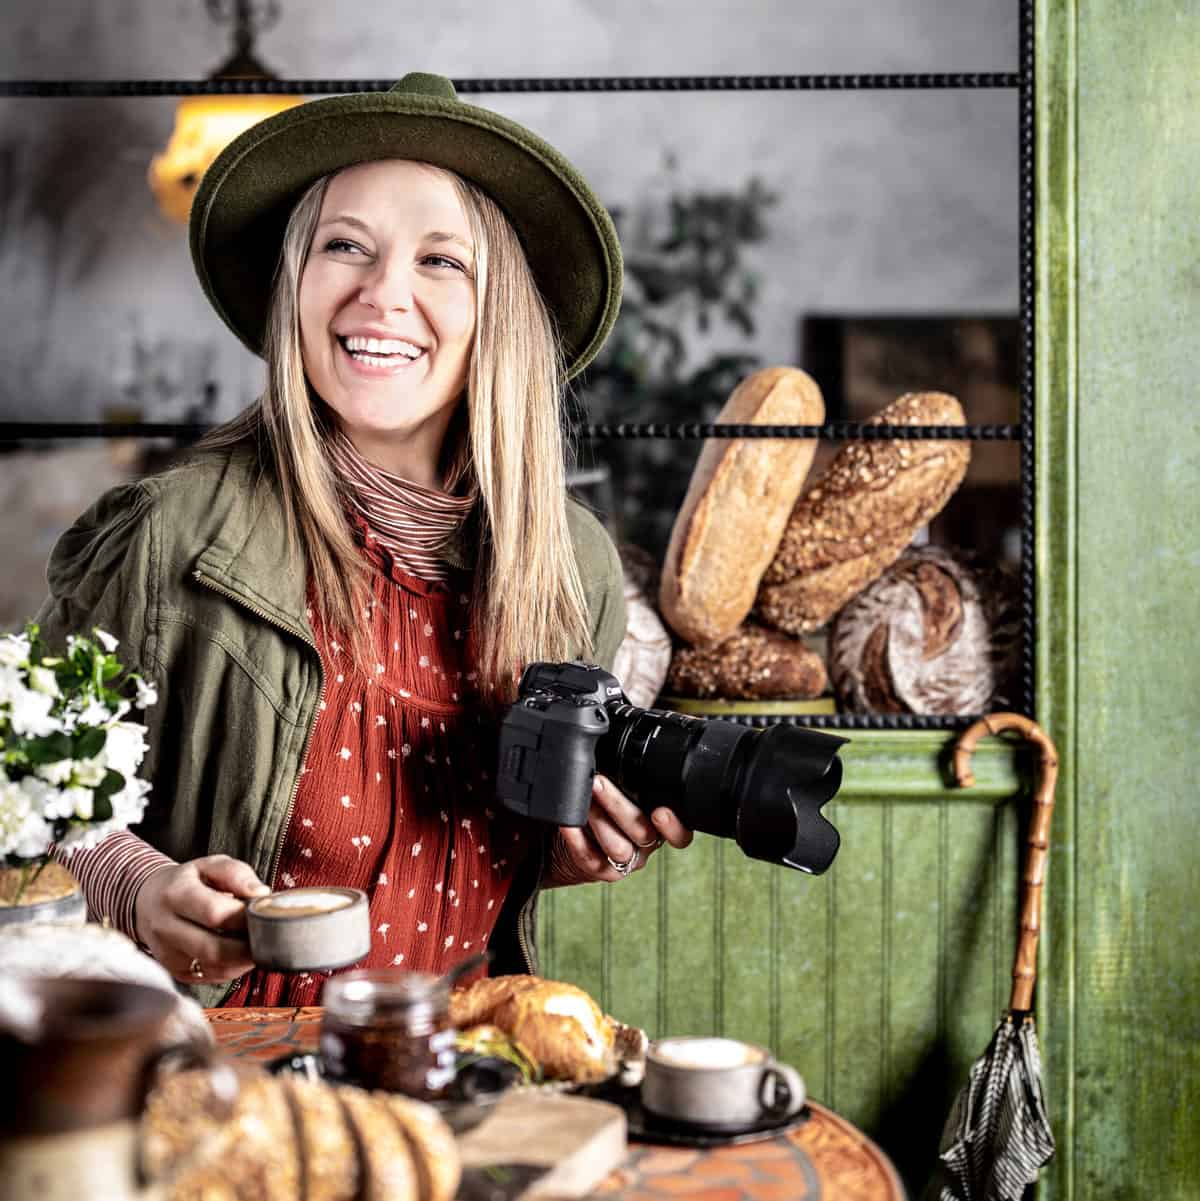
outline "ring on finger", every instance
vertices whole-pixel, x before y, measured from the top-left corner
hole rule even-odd
[[[629,859],[623,862],[617,861],[610,856],[605,856],[612,868],[617,872],[620,877],[624,878],[631,874],[638,865],[641,853],[635,844],[633,852]]]
[[[644,843],[634,842],[633,845],[641,850],[651,850],[656,849],[662,845],[663,841],[662,836],[656,836],[648,842]]]
[[[204,973],[198,958],[192,958],[189,967],[189,972],[191,976],[197,979],[204,979]]]

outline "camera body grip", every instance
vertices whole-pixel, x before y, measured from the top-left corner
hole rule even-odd
[[[537,691],[513,704],[504,720],[498,766],[497,795],[507,808],[517,813],[556,825],[581,827],[586,824],[590,806],[596,742],[609,730],[609,717],[602,705],[593,702],[573,704]]]

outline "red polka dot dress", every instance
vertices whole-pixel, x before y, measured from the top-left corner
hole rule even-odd
[[[369,896],[373,948],[356,967],[401,967],[441,973],[486,945],[517,868],[533,847],[535,835],[528,822],[508,813],[493,799],[497,725],[473,700],[472,676],[464,657],[468,611],[466,576],[457,572],[445,582],[432,583],[405,572],[368,533],[363,551],[375,567],[370,608],[362,616],[374,632],[380,655],[365,673],[354,668],[349,651],[323,628],[316,613],[309,610],[324,671],[325,687],[273,884],[279,890],[316,884],[360,888]],[[239,981],[227,1005],[301,1006],[318,1004],[326,973],[284,974],[257,969]]]

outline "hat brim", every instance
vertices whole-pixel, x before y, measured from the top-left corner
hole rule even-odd
[[[411,93],[385,92],[339,96],[303,104],[258,123],[225,148],[204,175],[193,203],[190,224],[191,253],[200,284],[219,315],[250,350],[262,354],[268,304],[289,214],[304,191],[320,177],[355,164],[389,158],[422,161],[448,169],[477,184],[497,202],[516,230],[539,288],[557,326],[569,379],[592,361],[612,327],[620,302],[622,268],[619,244],[611,218],[580,175],[561,154],[527,129],[489,110],[454,99]]]

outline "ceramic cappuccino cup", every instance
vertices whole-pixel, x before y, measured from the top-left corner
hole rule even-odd
[[[368,954],[371,944],[368,897],[358,889],[335,887],[307,887],[287,890],[256,898],[249,902],[246,913],[247,931],[252,960],[260,967],[289,972],[330,970],[355,964]]]
[[[804,1081],[793,1068],[777,1063],[764,1048],[729,1038],[711,1037],[671,1037],[652,1042],[647,1049],[641,1098],[644,1109],[675,1122],[717,1130],[743,1129],[765,1122],[781,1120],[798,1112],[806,1100]]]

